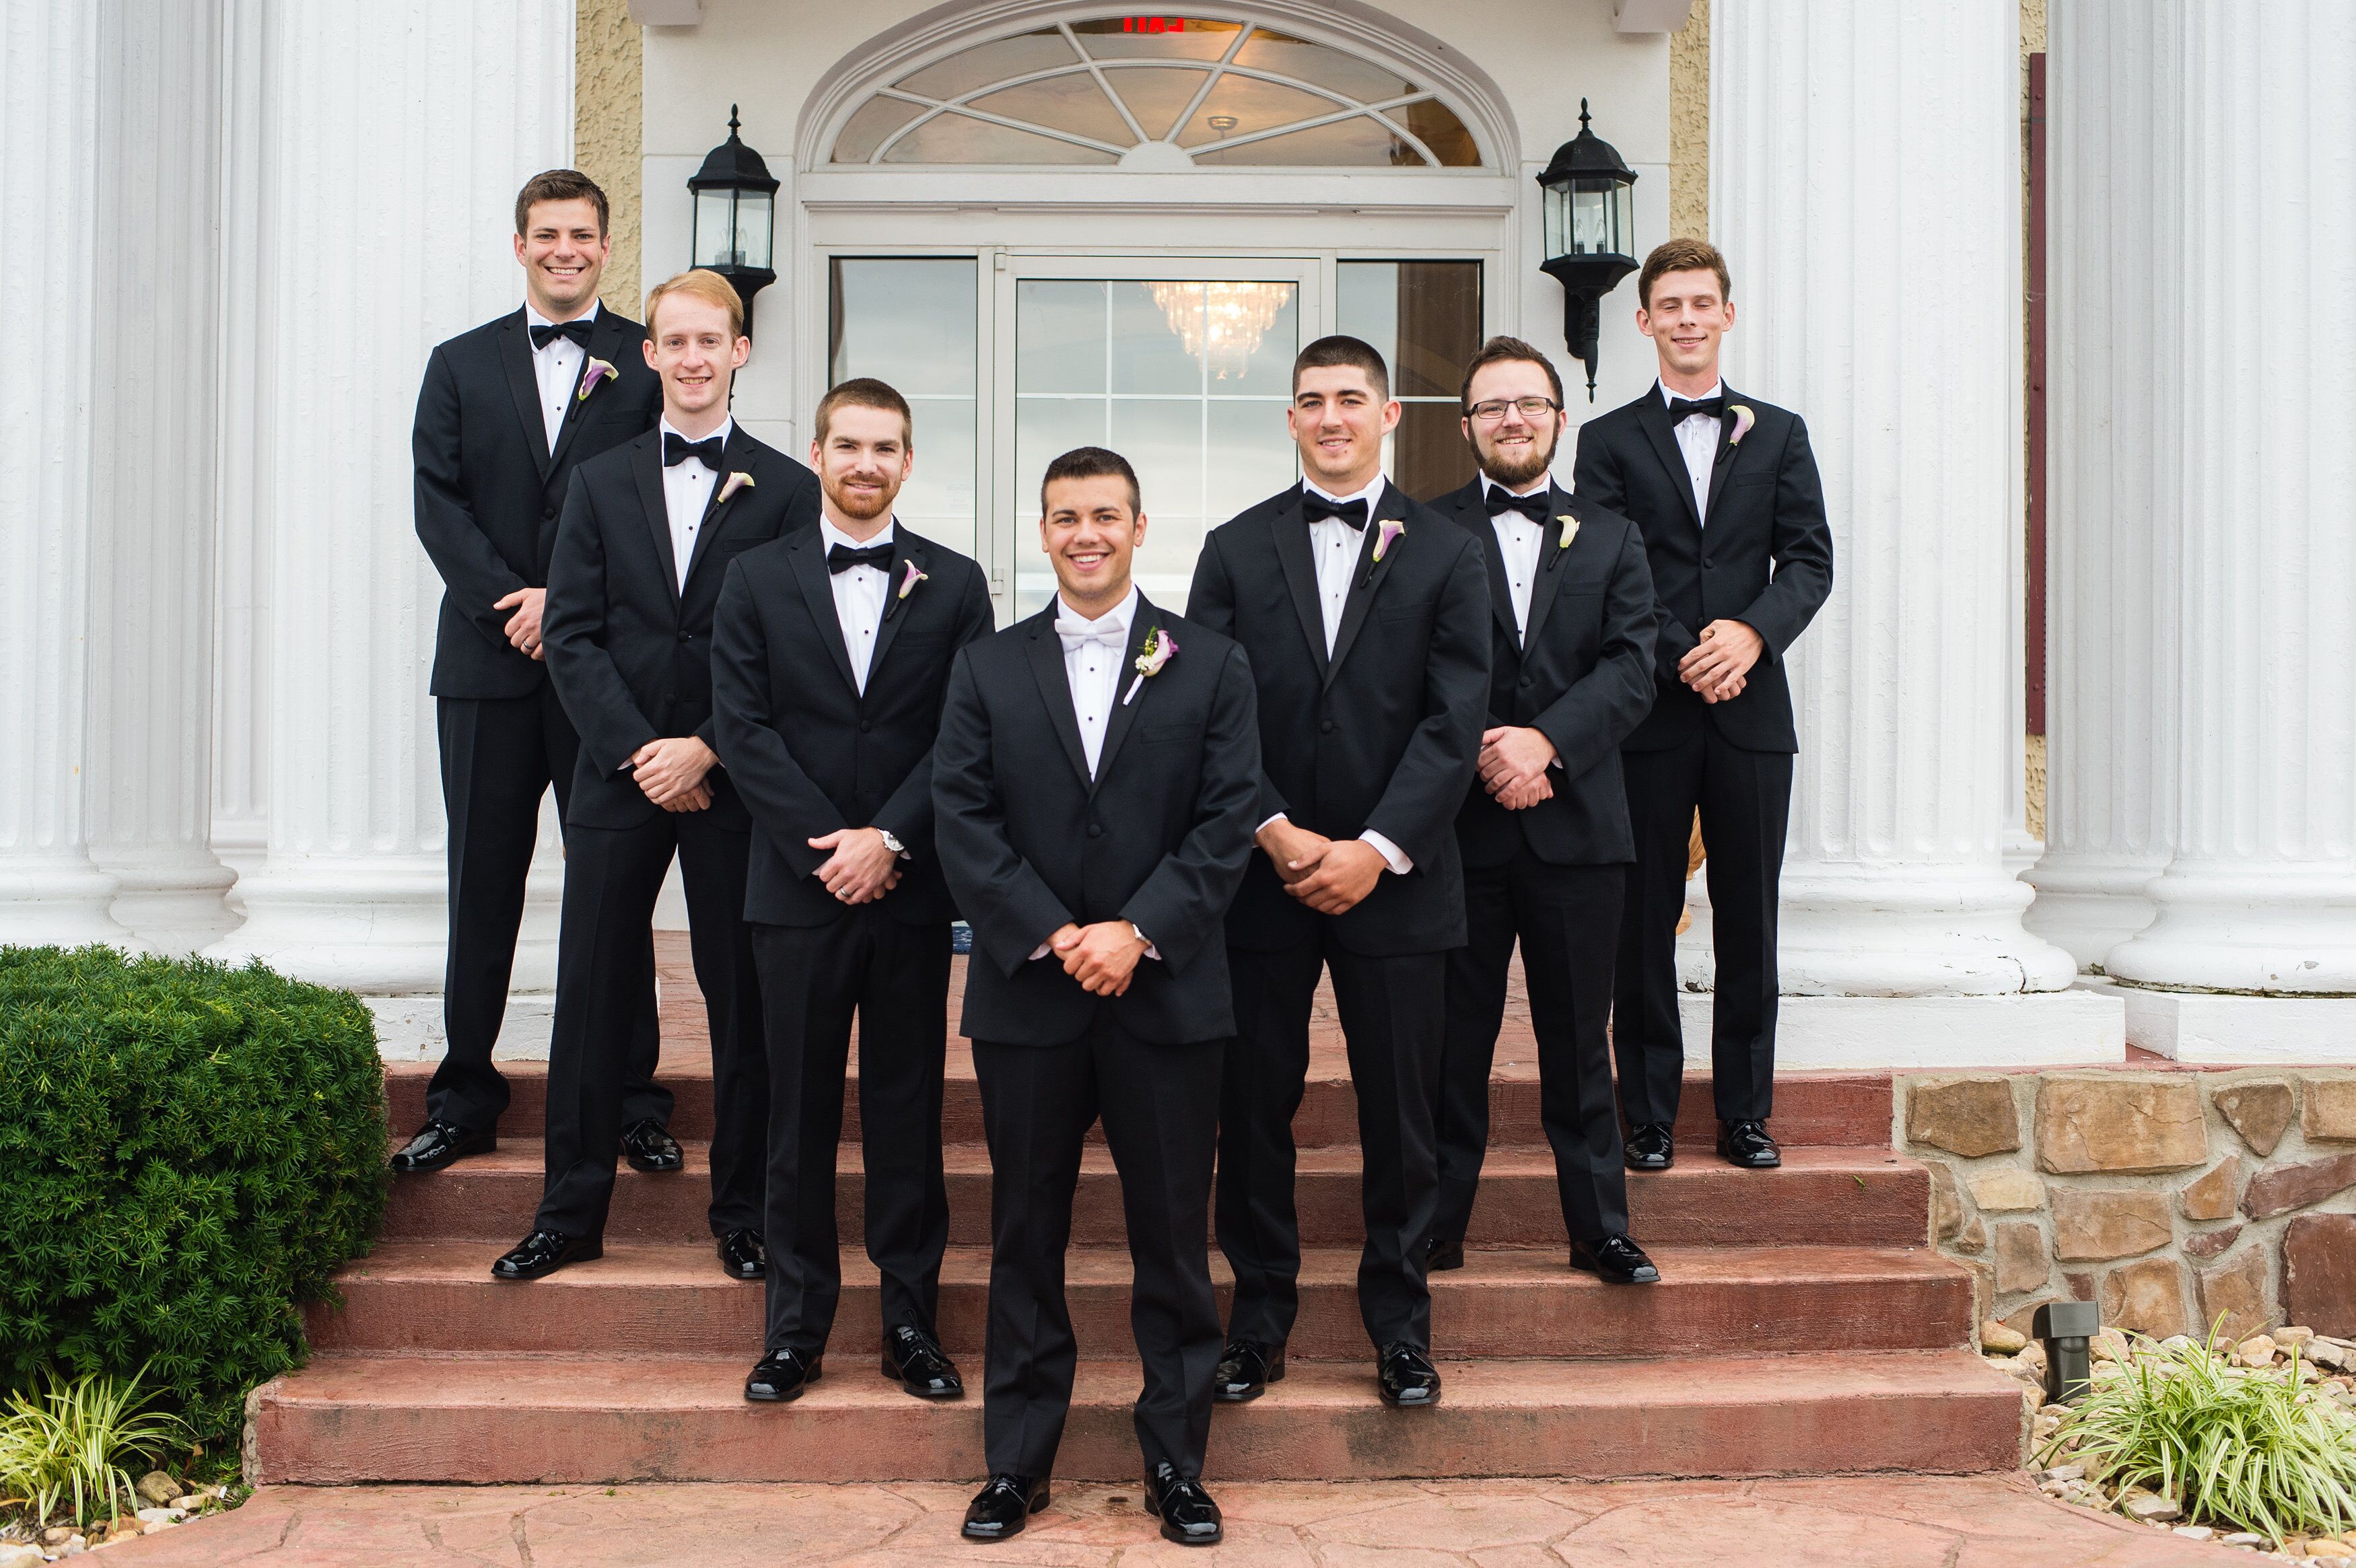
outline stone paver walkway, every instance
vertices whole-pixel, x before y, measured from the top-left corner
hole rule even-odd
[[[884,1568],[962,1562],[1079,1568],[1183,1560],[1226,1568],[1268,1564],[1410,1568],[2155,1568],[2254,1563],[2253,1555],[2058,1504],[2010,1477],[1865,1477],[1763,1482],[1599,1483],[1526,1481],[1240,1485],[1218,1488],[1229,1539],[1211,1552],[1162,1543],[1133,1488],[1086,1485],[1064,1488],[1022,1537],[998,1547],[969,1546],[956,1533],[970,1488],[952,1486],[644,1485],[616,1488],[267,1488],[241,1509],[104,1552],[102,1568],[626,1568],[670,1563],[722,1568],[821,1563]]]

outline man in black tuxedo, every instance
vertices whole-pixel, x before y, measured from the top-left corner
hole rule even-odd
[[[1221,1334],[1204,1243],[1224,1059],[1234,1019],[1222,921],[1251,853],[1259,754],[1250,672],[1235,643],[1147,603],[1130,582],[1131,556],[1147,530],[1133,471],[1116,453],[1082,447],[1050,463],[1043,485],[1042,540],[1060,586],[1049,609],[964,651],[954,665],[932,767],[937,846],[949,888],[974,931],[961,1031],[971,1039],[993,1170],[992,1244],[984,1418],[988,1483],[968,1509],[968,1539],[1003,1540],[1044,1505],[1071,1395],[1076,1350],[1064,1293],[1064,1259],[1085,1134],[1099,1116],[1119,1177],[1134,1278],[1131,1319],[1145,1378],[1133,1416],[1146,1469],[1144,1501],[1172,1541],[1206,1545],[1221,1538],[1220,1512],[1200,1483]]]
[[[1705,241],[1676,239],[1655,249],[1641,272],[1638,325],[1657,345],[1659,383],[1634,401],[1582,426],[1575,471],[1578,497],[1628,515],[1644,533],[1660,612],[1655,707],[1622,748],[1634,841],[1619,955],[1612,1024],[1629,1168],[1646,1172],[1669,1168],[1684,1061],[1675,955],[1692,820],[1698,809],[1717,953],[1711,1054],[1720,1156],[1741,1168],[1773,1168],[1781,1155],[1765,1125],[1772,1110],[1779,882],[1797,741],[1783,659],[1830,592],[1834,554],[1819,476],[1798,415],[1730,391],[1719,376],[1720,341],[1735,319],[1725,261]]]
[[[1493,670],[1480,764],[1482,787],[1470,792],[1455,823],[1465,867],[1468,944],[1450,954],[1440,1115],[1440,1201],[1427,1266],[1459,1268],[1488,1136],[1489,1081],[1517,937],[1538,1053],[1542,1121],[1555,1160],[1572,1264],[1612,1283],[1655,1283],[1659,1273],[1629,1236],[1622,1154],[1607,1029],[1626,863],[1633,858],[1618,748],[1652,704],[1655,606],[1643,537],[1630,521],[1555,485],[1548,471],[1567,417],[1558,371],[1538,349],[1516,338],[1494,337],[1470,363],[1462,389],[1462,426],[1481,472],[1472,483],[1431,503],[1480,543],[1489,571]]]
[[[1400,416],[1380,353],[1358,339],[1334,336],[1310,344],[1297,357],[1288,421],[1308,478],[1210,532],[1198,560],[1188,613],[1245,646],[1258,688],[1262,750],[1258,846],[1227,925],[1237,1025],[1222,1092],[1216,1232],[1237,1280],[1217,1392],[1228,1403],[1254,1398],[1284,1374],[1284,1348],[1297,1311],[1300,1262],[1291,1120],[1304,1093],[1312,997],[1321,971],[1330,967],[1356,1093],[1366,1234],[1357,1285],[1383,1401],[1398,1407],[1432,1404],[1440,1379],[1430,1359],[1430,1298],[1424,1264],[1437,1194],[1434,1112],[1443,1035],[1446,954],[1466,942],[1462,870],[1453,822],[1475,773],[1489,676],[1487,572],[1479,543],[1384,479],[1381,440]]]
[[[494,1277],[522,1281],[601,1253],[622,1110],[621,1073],[629,1045],[632,967],[674,853],[682,864],[695,973],[709,1018],[715,1114],[710,1218],[723,1269],[734,1278],[760,1278],[766,1265],[760,1232],[767,1088],[758,990],[744,916],[751,819],[726,770],[716,766],[709,649],[720,584],[733,557],[816,519],[818,485],[809,470],[735,427],[727,409],[731,378],[749,352],[739,296],[718,273],[691,271],[650,292],[645,360],[661,378],[664,409],[657,429],[582,466],[572,482],[551,571],[546,644],[557,691],[583,737],[571,804],[547,1118],[546,1185],[531,1232],[493,1265]]]
[[[912,420],[906,401],[884,382],[857,379],[830,389],[816,409],[811,454],[823,497],[820,524],[736,558],[721,590],[712,652],[717,752],[754,821],[746,905],[766,1030],[768,1163],[763,1233],[769,1253],[765,1350],[744,1388],[753,1401],[792,1400],[817,1378],[840,1295],[835,1174],[854,1013],[858,1022],[866,1250],[881,1274],[884,1372],[918,1397],[957,1397],[964,1386],[937,1339],[938,1276],[948,1228],[940,1127],[953,903],[933,845],[932,752],[951,659],[994,626],[985,575],[973,560],[899,526],[891,508],[912,467]]]
[[[526,275],[526,304],[435,347],[422,385],[413,433],[416,531],[445,584],[429,690],[435,697],[448,838],[448,936],[444,995],[445,1051],[428,1089],[425,1124],[391,1162],[396,1172],[425,1172],[491,1148],[510,1093],[491,1055],[502,1024],[543,793],[553,785],[561,816],[569,802],[578,737],[546,676],[541,635],[546,579],[563,494],[578,464],[652,428],[660,405],[659,383],[641,357],[642,326],[600,306],[596,290],[610,250],[605,194],[578,171],[553,169],[532,177],[517,196],[515,254]],[[679,1169],[680,1152],[666,1130],[672,1096],[654,1083],[657,1032],[650,933],[626,1074],[624,1149],[641,1169]]]

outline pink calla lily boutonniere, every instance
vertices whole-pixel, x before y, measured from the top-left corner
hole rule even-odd
[[[585,367],[576,396],[577,400],[586,400],[594,389],[605,380],[616,378],[619,372],[615,365],[601,358],[592,357]]]
[[[905,569],[904,575],[895,593],[895,601],[905,600],[919,582],[928,580],[928,575],[920,570],[913,560],[904,561]]]
[[[1377,562],[1381,561],[1390,545],[1406,532],[1405,523],[1395,519],[1384,519],[1380,521],[1377,539],[1371,557],[1372,560]]]
[[[1137,672],[1123,699],[1124,707],[1132,702],[1144,681],[1159,673],[1178,652],[1178,646],[1167,629],[1156,626],[1149,635],[1148,641],[1133,667]]]
[[[1736,404],[1730,411],[1735,421],[1729,441],[1729,446],[1738,446],[1754,424],[1756,416],[1753,411],[1747,405]]]
[[[729,473],[714,505],[724,504],[740,489],[754,487],[755,482],[749,474],[740,471]]]

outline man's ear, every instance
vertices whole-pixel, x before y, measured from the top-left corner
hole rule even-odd
[[[659,371],[656,347],[653,339],[650,335],[641,339],[641,345],[644,359],[648,368]]]

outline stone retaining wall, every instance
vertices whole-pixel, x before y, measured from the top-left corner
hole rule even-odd
[[[1979,1281],[1980,1316],[2027,1332],[2036,1306],[2057,1299],[2097,1300],[2104,1324],[2152,1335],[2202,1334],[2222,1317],[2232,1339],[2279,1325],[2300,1324],[2329,1336],[2356,1337],[2356,1072],[2265,1068],[2212,1072],[2109,1070],[2008,1073],[1898,1075],[1895,1147],[1929,1165],[1933,1179],[1932,1238],[1940,1250],[1969,1266]]]

